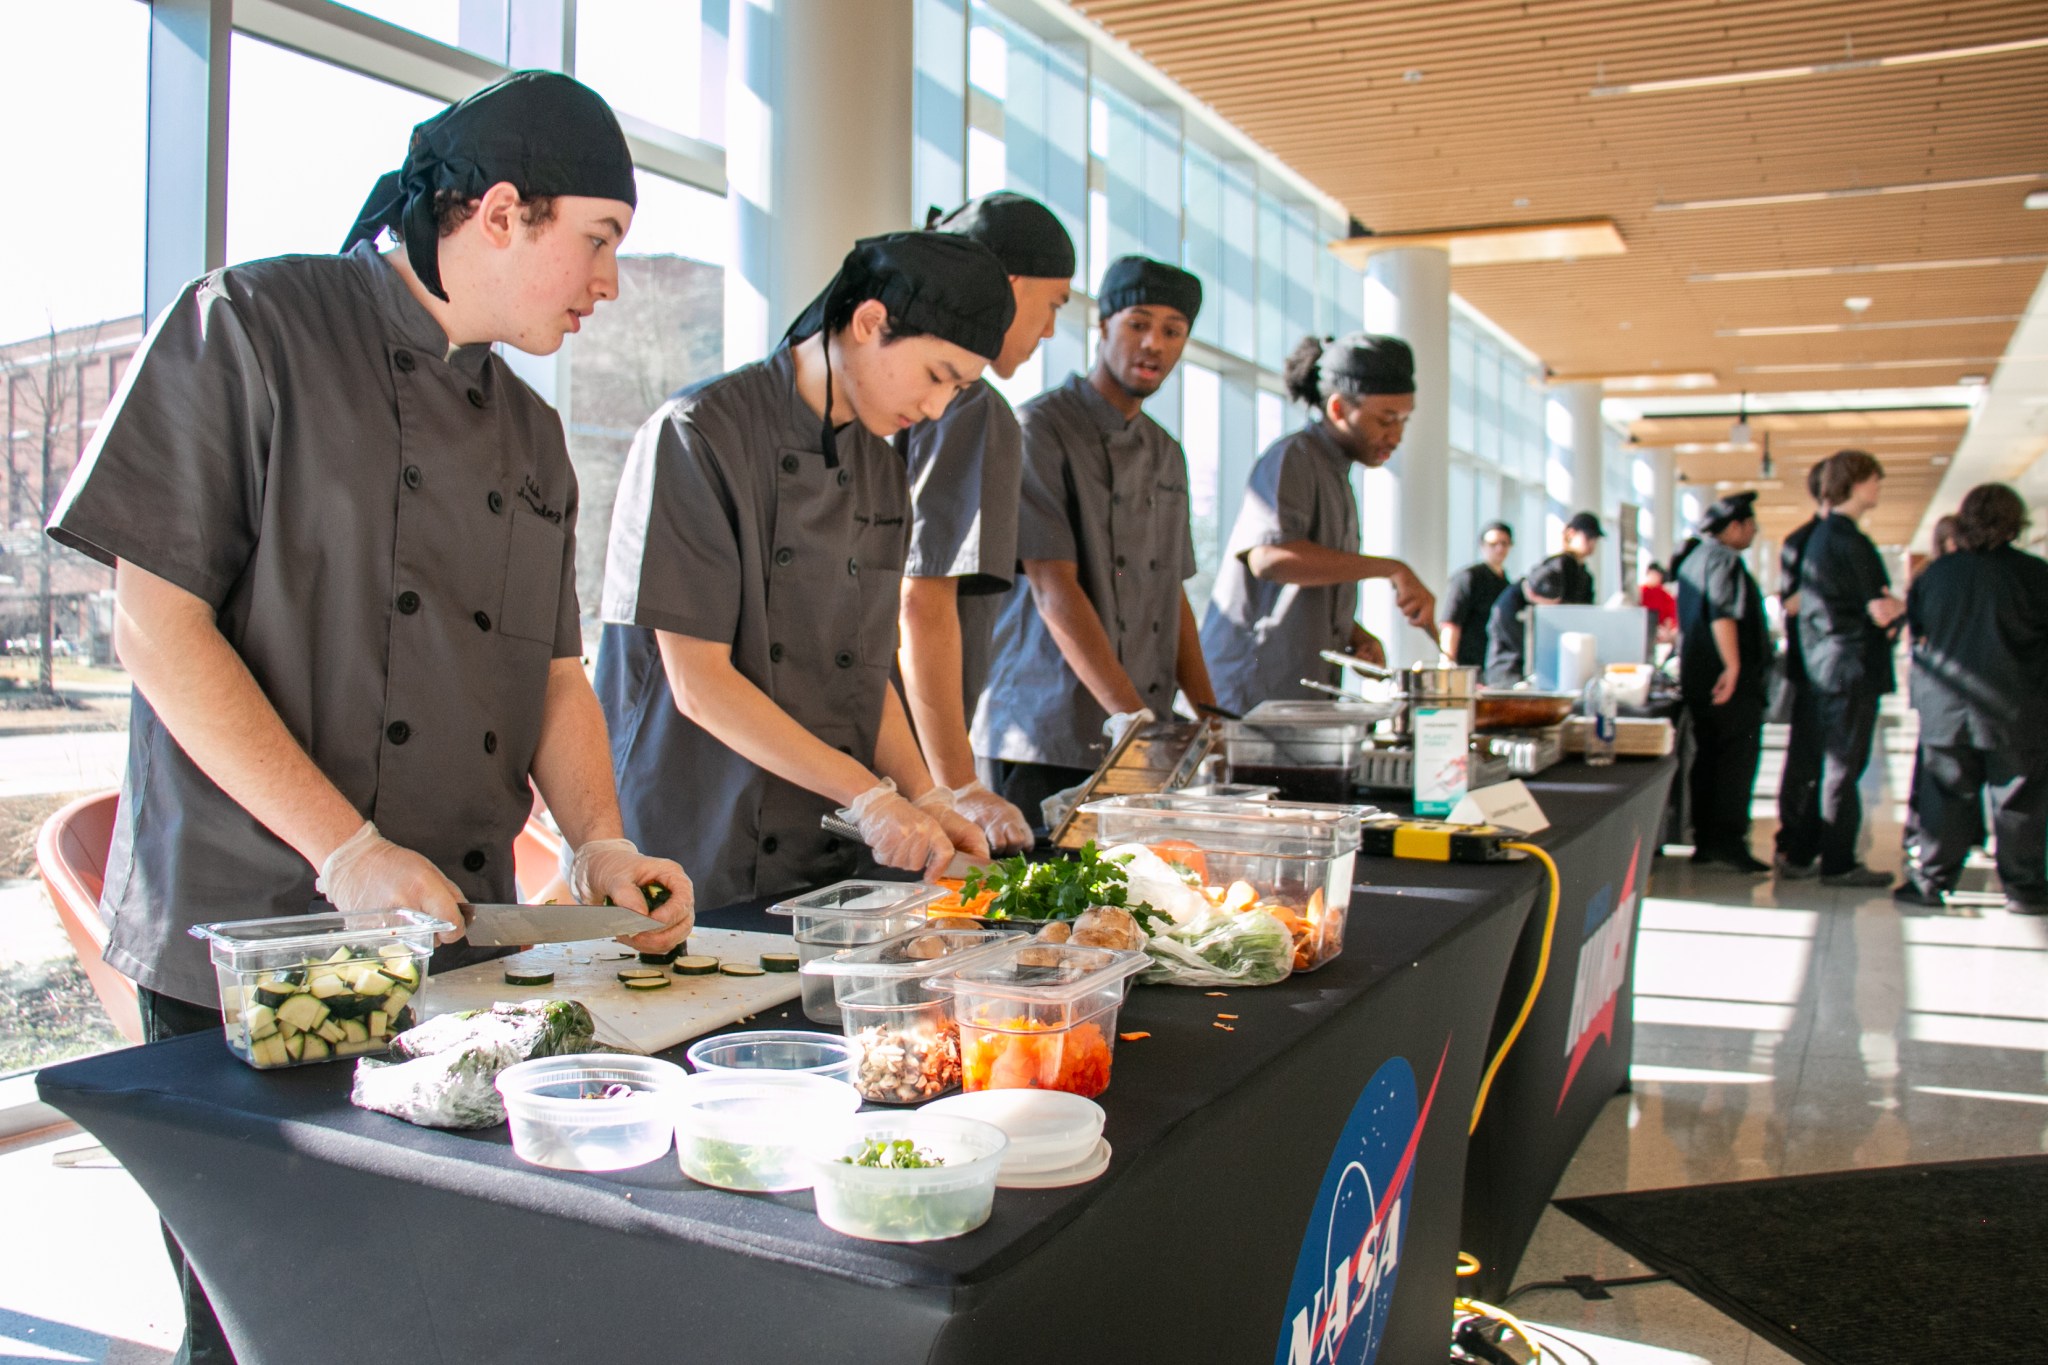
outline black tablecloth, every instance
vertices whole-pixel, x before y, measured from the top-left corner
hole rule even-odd
[[[244,1365],[393,1355],[416,1361],[872,1361],[1287,1360],[1295,1343],[1344,1333],[1343,1359],[1401,1362],[1442,1358],[1465,1172],[1466,1124],[1509,964],[1539,885],[1533,867],[1464,867],[1361,859],[1345,954],[1321,971],[1222,999],[1171,987],[1133,990],[1118,1029],[1152,1036],[1120,1044],[1105,1106],[1115,1156],[1104,1178],[1066,1191],[1001,1191],[990,1223],[956,1240],[901,1247],[842,1238],[815,1221],[810,1195],[740,1195],[696,1186],[667,1158],[630,1172],[585,1176],[529,1168],[513,1157],[502,1129],[470,1134],[423,1130],[348,1106],[346,1066],[258,1074],[202,1035],[44,1069],[38,1090],[109,1146],[157,1203],[207,1284]],[[1549,843],[1566,851],[1643,791],[1642,770],[1621,766],[1555,806]],[[732,927],[766,927],[758,914],[744,908],[706,917]]]

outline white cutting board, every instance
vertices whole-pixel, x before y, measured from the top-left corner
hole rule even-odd
[[[424,993],[424,1017],[490,1007],[494,1002],[568,998],[583,1003],[593,1016],[601,1042],[641,1052],[659,1051],[796,999],[801,991],[797,972],[771,972],[756,977],[671,975],[667,989],[632,991],[616,979],[619,970],[640,965],[634,951],[607,940],[538,946],[515,955],[432,976]],[[691,932],[687,952],[757,966],[762,953],[796,951],[791,936],[700,927]],[[513,986],[503,980],[507,964],[554,971],[554,982],[541,986]]]

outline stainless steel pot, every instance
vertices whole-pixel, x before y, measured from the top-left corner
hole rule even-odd
[[[1394,697],[1404,704],[1392,723],[1393,734],[1400,739],[1411,734],[1413,713],[1418,706],[1441,708],[1461,706],[1475,710],[1480,688],[1478,668],[1470,666],[1417,663],[1406,669],[1388,669],[1336,651],[1323,651],[1322,657],[1369,678],[1392,684]]]

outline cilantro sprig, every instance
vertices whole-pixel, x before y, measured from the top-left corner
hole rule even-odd
[[[969,901],[990,890],[996,894],[983,913],[990,919],[1072,920],[1090,908],[1104,905],[1126,909],[1149,931],[1152,921],[1169,918],[1146,903],[1128,904],[1129,891],[1125,867],[1130,857],[1109,858],[1102,856],[1094,842],[1089,840],[1072,858],[1033,863],[1017,855],[969,872],[962,883],[961,900]]]

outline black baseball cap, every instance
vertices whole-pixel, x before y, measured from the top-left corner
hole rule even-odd
[[[1566,525],[1566,529],[1580,532],[1592,538],[1604,538],[1605,533],[1598,516],[1589,511],[1581,511],[1570,518]]]

